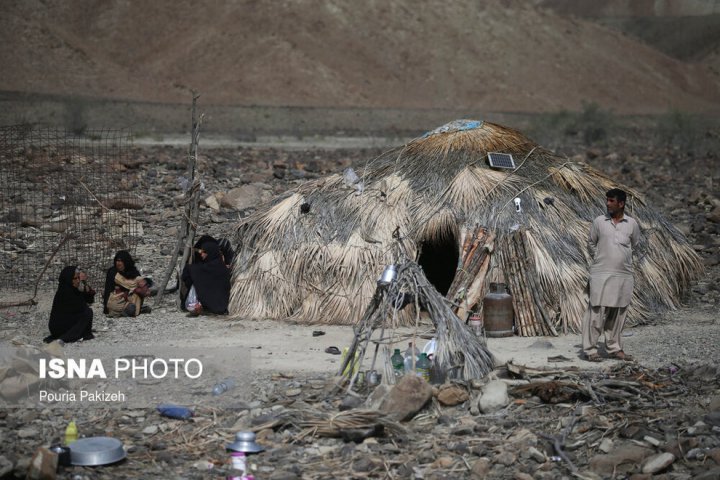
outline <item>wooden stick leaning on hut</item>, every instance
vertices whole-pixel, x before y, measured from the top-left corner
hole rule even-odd
[[[183,247],[183,256],[180,266],[180,270],[177,274],[179,288],[181,281],[180,274],[182,269],[189,257],[197,227],[197,223],[199,212],[199,196],[200,182],[196,178],[197,151],[199,139],[200,127],[204,116],[196,117],[196,106],[199,95],[193,91],[191,117],[192,115],[192,133],[188,159],[188,186],[180,205],[184,205],[184,214],[177,234],[176,245],[162,281],[158,288],[157,296],[154,303],[155,308],[159,306],[172,273],[176,270],[179,251]]]
[[[472,235],[467,235],[463,246],[462,257],[459,262],[463,266],[457,271],[446,297],[458,305],[456,313],[461,320],[465,319],[469,310],[479,301],[485,284],[484,279],[488,266],[488,256],[492,249],[494,237],[485,227],[479,226],[474,229]]]
[[[510,246],[512,253],[512,260],[516,274],[514,279],[518,288],[517,295],[519,295],[519,301],[522,306],[523,319],[525,323],[526,336],[538,336],[543,334],[536,317],[534,306],[534,302],[531,301],[527,282],[528,273],[523,262],[523,257],[517,242],[518,236],[522,235],[521,230],[513,234],[510,239]]]
[[[518,241],[519,252],[523,258],[527,259],[528,271],[527,280],[529,291],[537,312],[539,313],[542,320],[541,323],[543,335],[550,335],[557,336],[558,334],[550,318],[547,317],[546,307],[541,299],[540,288],[538,284],[536,271],[531,261],[532,249],[528,249],[525,240],[525,236],[523,231],[523,235]]]

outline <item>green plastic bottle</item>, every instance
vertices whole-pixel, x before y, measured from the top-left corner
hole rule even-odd
[[[394,353],[391,357],[391,361],[394,373],[396,377],[401,377],[404,373],[404,358],[399,349],[394,349]]]
[[[66,429],[65,434],[65,445],[68,446],[74,442],[78,440],[78,432],[76,424],[74,421],[70,421]]]
[[[426,353],[421,353],[419,358],[416,364],[416,371],[418,376],[420,376],[428,382],[430,381],[430,377],[431,363],[428,358]]]

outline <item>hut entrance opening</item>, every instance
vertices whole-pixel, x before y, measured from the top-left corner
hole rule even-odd
[[[422,268],[426,277],[430,282],[443,296],[447,294],[451,285],[455,275],[459,257],[459,251],[455,235],[451,233],[447,233],[436,238],[427,239],[420,243],[420,249],[417,262]]]

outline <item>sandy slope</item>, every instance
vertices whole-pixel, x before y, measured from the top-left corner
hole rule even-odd
[[[337,0],[280,2],[157,1],[152,3],[88,0],[74,2],[13,0],[5,3],[0,23],[0,62],[6,67],[0,81],[0,90],[83,95],[162,102],[187,101],[186,87],[200,89],[207,104],[394,107],[434,108],[445,107],[479,108],[488,111],[541,111],[581,108],[582,102],[593,102],[622,113],[657,113],[672,108],[690,111],[720,111],[719,76],[705,66],[676,60],[619,32],[576,17],[564,17],[550,10],[533,8],[529,2],[501,1],[448,3],[439,1],[347,2]]]

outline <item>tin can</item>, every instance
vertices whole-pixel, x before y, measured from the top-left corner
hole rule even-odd
[[[367,381],[369,385],[374,386],[379,384],[381,379],[381,375],[375,370],[370,370],[366,375]]]

